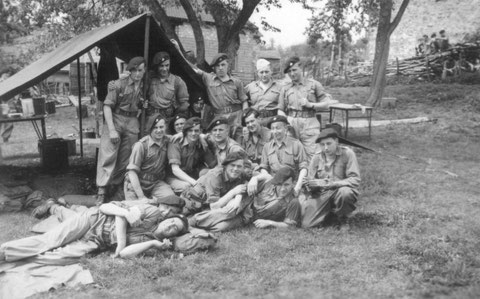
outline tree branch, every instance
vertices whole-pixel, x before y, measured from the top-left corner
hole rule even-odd
[[[196,47],[197,65],[203,65],[205,61],[205,43],[203,33],[200,22],[190,1],[188,0],[180,0],[180,4],[181,4],[187,16],[195,37]]]
[[[392,22],[391,22],[389,27],[388,34],[390,36],[396,28],[398,25],[408,5],[410,0],[403,0],[399,9],[399,10],[396,15]]]
[[[171,23],[168,17],[168,16],[163,8],[159,3],[157,0],[145,0],[145,4],[149,7],[152,12],[153,17],[160,23],[166,34],[169,39],[174,39],[178,41],[182,52],[186,52],[185,51],[176,33],[174,28]]]

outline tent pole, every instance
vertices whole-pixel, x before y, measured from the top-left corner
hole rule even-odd
[[[144,51],[145,69],[146,71],[144,77],[143,91],[143,95],[144,103],[142,103],[141,122],[140,126],[141,128],[140,132],[140,136],[143,137],[145,130],[145,117],[147,102],[147,96],[149,81],[149,74],[148,67],[149,63],[148,58],[149,48],[150,26],[151,13],[147,13],[146,18],[145,28],[144,45]]]
[[[81,80],[80,63],[80,59],[81,58],[77,57],[77,73],[78,93],[78,99],[79,106],[78,110],[79,126],[80,146],[80,154],[83,159],[83,136],[82,117],[82,112],[81,93]]]

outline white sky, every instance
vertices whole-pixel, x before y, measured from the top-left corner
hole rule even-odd
[[[257,25],[260,29],[260,31],[263,35],[263,39],[269,45],[271,37],[275,40],[275,45],[280,45],[283,47],[306,42],[307,38],[304,32],[308,24],[308,20],[311,16],[311,12],[302,8],[301,4],[293,4],[288,1],[282,1],[282,8],[273,8],[269,10],[261,8],[260,12],[256,12],[251,16],[250,21]],[[281,30],[281,32],[277,33],[261,30],[261,17],[263,16],[267,22]]]

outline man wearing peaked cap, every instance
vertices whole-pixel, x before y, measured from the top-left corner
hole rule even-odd
[[[140,201],[151,204],[158,205],[160,204],[169,205],[163,201],[167,196],[175,195],[170,185],[165,182],[168,163],[167,156],[167,147],[169,146],[170,140],[166,133],[166,121],[164,116],[157,114],[149,120],[146,128],[150,130],[150,134],[139,140],[133,147],[129,162],[127,166],[127,175],[125,176],[124,191],[126,201]]]
[[[130,60],[127,67],[130,72],[128,76],[112,82],[105,100],[103,109],[105,122],[101,136],[99,152],[98,156],[96,182],[98,189],[97,200],[99,204],[104,202],[106,194],[106,190],[107,186],[118,188],[123,185],[126,168],[133,144],[138,140],[139,124],[137,117],[139,112],[139,105],[141,101],[143,86],[142,80],[145,72],[145,66],[143,57],[135,57]]]
[[[212,60],[210,64],[214,71],[213,73],[209,73],[205,72],[185,59],[185,60],[202,78],[203,83],[206,87],[209,100],[209,114],[204,116],[206,123],[216,116],[225,116],[229,120],[230,130],[229,134],[237,141],[242,136],[241,120],[242,110],[248,108],[247,98],[242,81],[239,79],[230,75],[229,70],[230,65],[228,56],[224,53],[218,53]],[[178,43],[174,40],[171,41],[179,48]]]
[[[183,127],[183,138],[169,144],[167,154],[172,172],[167,178],[167,183],[171,186],[175,193],[179,194],[195,184],[200,175],[206,168],[205,164],[208,157],[205,150],[200,143],[201,123],[201,119],[197,117],[193,117],[186,121]]]
[[[186,84],[180,77],[170,73],[171,62],[170,55],[166,52],[157,52],[153,59],[153,70],[148,96],[147,120],[153,115],[160,114],[167,118],[168,122],[177,113],[187,113],[189,105],[189,96]],[[170,135],[176,132],[169,131]]]
[[[245,90],[251,107],[255,109],[259,112],[259,119],[262,125],[266,125],[271,117],[277,115],[277,109],[279,96],[281,88],[281,85],[272,78],[272,72],[270,62],[264,59],[258,59],[256,65],[258,80],[250,83],[245,88]]]
[[[313,155],[309,167],[308,176],[304,181],[307,191],[307,199],[305,202],[305,210],[302,221],[302,228],[319,227],[328,223],[327,219],[337,218],[341,220],[350,215],[356,208],[355,204],[358,198],[358,189],[360,182],[360,171],[355,153],[349,147],[339,146],[337,132],[331,128],[327,128],[321,132],[317,140],[321,151]]]
[[[293,56],[288,59],[285,64],[284,71],[290,77],[291,81],[283,86],[279,96],[278,114],[286,115],[290,124],[294,130],[295,134],[304,146],[309,160],[315,151],[316,146],[315,141],[320,131],[321,125],[315,116],[318,111],[324,111],[329,109],[329,105],[338,102],[332,99],[330,95],[326,93],[322,85],[317,80],[309,79],[303,77],[302,63],[299,57]]]

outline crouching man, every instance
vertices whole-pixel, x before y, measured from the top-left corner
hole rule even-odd
[[[113,249],[116,245],[115,255],[121,257],[129,257],[137,255],[151,248],[164,249],[171,247],[171,242],[167,239],[185,233],[188,229],[188,223],[183,215],[174,215],[166,216],[165,210],[151,205],[135,203],[135,207],[126,202],[113,202],[89,209],[78,214],[74,211],[65,207],[49,202],[47,212],[57,216],[61,223],[46,233],[4,243],[0,247],[0,262],[4,261],[11,262],[28,258],[34,261],[49,264],[66,264],[77,262],[79,258],[93,251]]]
[[[270,227],[283,228],[296,227],[300,225],[301,215],[301,206],[294,194],[295,171],[291,168],[287,166],[279,169],[273,178],[269,174],[263,173],[253,178],[257,184],[253,187],[249,185],[248,195],[243,193],[243,198],[240,205],[234,207],[230,205],[220,208],[210,210],[195,215],[188,221],[191,226],[213,231],[226,231],[253,223],[258,228],[266,228]]]
[[[327,220],[342,221],[352,213],[356,208],[355,204],[358,197],[358,187],[360,183],[360,174],[357,159],[355,153],[349,148],[338,145],[338,136],[335,130],[329,128],[322,131],[317,140],[320,145],[321,151],[313,156],[309,166],[308,177],[304,180],[304,184],[307,190],[307,198],[305,203],[302,224],[303,228],[319,227],[326,224]]]

